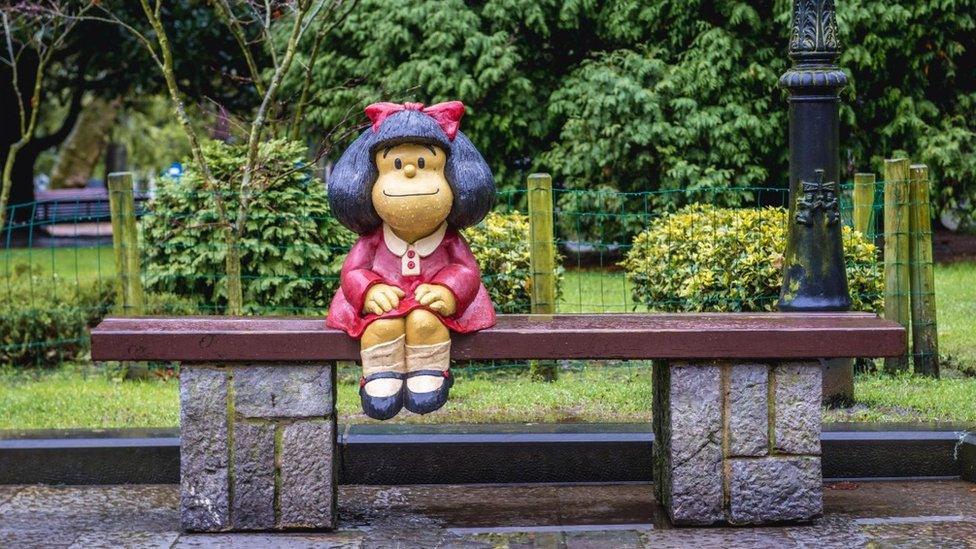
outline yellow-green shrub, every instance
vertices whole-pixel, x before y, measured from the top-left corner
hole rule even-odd
[[[779,296],[786,235],[787,211],[781,208],[749,209],[725,209],[696,204],[658,218],[633,240],[633,246],[621,264],[626,269],[634,300],[651,310],[670,311],[769,311],[774,309]],[[876,246],[848,227],[843,228],[843,237],[848,278],[853,310],[879,311],[883,300],[883,279],[878,263]]]
[[[501,313],[526,313],[530,311],[531,303],[530,293],[531,279],[529,224],[528,217],[516,211],[504,214],[492,212],[477,226],[464,230],[463,234],[475,256],[481,270],[484,282],[497,311]],[[556,283],[557,298],[560,293],[563,274],[561,263],[562,258],[557,256]]]

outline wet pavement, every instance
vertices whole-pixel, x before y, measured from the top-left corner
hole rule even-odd
[[[976,485],[962,481],[828,482],[825,492],[826,516],[811,525],[752,528],[709,528],[677,529],[669,527],[647,484],[422,486],[343,486],[340,491],[341,528],[333,533],[188,535],[179,533],[177,485],[81,486],[0,486],[0,547],[535,547],[598,548],[635,547],[847,547],[976,547]]]

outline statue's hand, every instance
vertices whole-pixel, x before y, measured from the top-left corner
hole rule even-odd
[[[385,284],[376,284],[370,287],[366,294],[363,307],[363,313],[373,313],[379,315],[388,312],[397,308],[400,300],[405,295],[404,291],[396,287]]]
[[[453,294],[447,287],[435,284],[421,284],[415,291],[415,298],[419,303],[444,316],[449,316],[455,313],[456,309],[456,300]]]

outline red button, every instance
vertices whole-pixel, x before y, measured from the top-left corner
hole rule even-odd
[[[407,264],[407,266],[409,269],[413,269],[415,266],[415,262],[411,261],[410,260]]]
[[[407,257],[409,258],[413,258],[415,256],[415,252],[413,250],[409,250],[407,253]]]

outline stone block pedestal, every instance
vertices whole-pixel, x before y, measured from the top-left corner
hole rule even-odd
[[[757,524],[810,521],[823,513],[820,438],[820,414],[822,371],[819,361],[766,363],[715,361],[687,362],[655,362],[654,369],[654,454],[657,497],[666,508],[672,522],[679,525],[740,524]]]
[[[334,364],[222,364],[182,364],[180,378],[181,422],[181,520],[184,530],[205,532],[255,530],[329,529],[336,527],[336,434]]]

